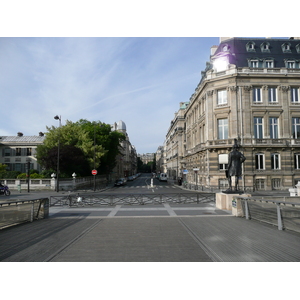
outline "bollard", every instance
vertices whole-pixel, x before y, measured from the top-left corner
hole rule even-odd
[[[281,211],[280,204],[278,203],[276,204],[277,208],[277,214],[278,226],[278,230],[283,230],[283,226],[282,222]]]
[[[249,201],[245,200],[245,216],[248,221],[249,217],[249,213],[248,206],[248,202]]]

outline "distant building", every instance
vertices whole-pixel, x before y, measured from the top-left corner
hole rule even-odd
[[[23,134],[19,132],[16,136],[0,136],[0,163],[7,165],[7,171],[18,171],[24,173],[27,171],[28,161],[30,164],[30,169],[41,171],[41,166],[37,162],[35,154],[37,146],[43,144],[44,138],[45,138],[43,133],[40,133],[39,136],[23,136]]]
[[[185,121],[185,113],[188,106],[190,102],[181,102],[179,110],[175,114],[174,118],[171,122],[168,132],[167,132],[165,144],[166,146],[166,152],[165,156],[166,160],[166,165],[167,173],[169,178],[177,179],[178,177],[182,177],[182,173],[184,168],[185,159],[184,158],[186,150],[185,148],[186,146]]]
[[[159,146],[156,152],[156,172],[159,173],[166,173],[166,166],[165,151],[165,147],[163,146]]]
[[[122,141],[120,146],[120,150],[121,154],[119,154],[116,158],[117,165],[116,166],[113,171],[113,180],[119,178],[127,177],[137,173],[137,155],[135,147],[131,144],[126,130],[126,124],[121,120],[117,123],[115,122],[111,127],[112,131],[118,131],[124,134],[126,138],[125,141]]]
[[[144,164],[148,164],[149,162],[153,162],[154,160],[154,153],[148,153],[144,154],[139,154],[137,155],[141,160]]]

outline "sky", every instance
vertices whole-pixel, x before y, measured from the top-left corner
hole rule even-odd
[[[121,120],[125,122],[130,141],[138,153],[153,153],[164,142],[170,123],[179,107],[179,103],[189,100],[201,78],[201,73],[209,60],[210,47],[219,43],[219,37],[56,37],[1,37],[0,42],[0,69],[6,71],[0,73],[0,98],[8,105],[1,117],[0,135],[16,136],[19,131],[26,135],[37,135],[40,131],[47,132],[46,126],[59,126],[53,116],[60,115],[64,126],[66,120],[75,122],[80,119],[84,119],[112,124]]]
[[[201,74],[210,58],[210,47],[219,44],[219,36],[287,36],[275,24],[264,29],[249,23],[249,28],[237,23],[237,19],[232,17],[225,11],[231,11],[226,2],[220,2],[212,9],[211,3],[201,3],[201,10],[197,1],[187,0],[183,3],[166,0],[153,0],[150,5],[142,5],[142,1],[132,0],[123,1],[119,0],[101,1],[86,0],[83,5],[81,1],[58,0],[46,1],[30,0],[3,2],[0,14],[0,102],[2,107],[0,118],[0,136],[15,136],[19,131],[26,135],[37,135],[40,131],[47,132],[46,126],[58,126],[58,121],[54,120],[55,115],[61,116],[63,126],[67,120],[75,122],[84,119],[112,124],[121,120],[125,123],[131,144],[135,146],[137,153],[153,153],[163,144],[172,119],[179,108],[179,103],[189,101],[201,78]],[[290,31],[296,20],[289,19],[289,36],[298,36],[297,32]],[[233,0],[232,5],[240,3]],[[269,8],[267,4],[260,9]]]

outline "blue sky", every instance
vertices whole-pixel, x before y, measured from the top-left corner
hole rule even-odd
[[[210,47],[219,44],[219,36],[285,36],[284,29],[273,24],[266,29],[247,22],[249,28],[239,24],[237,10],[233,15],[227,2],[216,2],[213,8],[210,3],[200,3],[190,0],[175,3],[169,0],[151,1],[151,6],[136,0],[122,1],[118,0],[104,1],[85,0],[84,5],[79,1],[60,0],[44,1],[29,0],[25,2],[18,0],[2,3],[0,24],[0,102],[2,106],[0,121],[0,135],[16,135],[19,131],[27,135],[36,135],[41,131],[46,132],[46,126],[58,125],[53,116],[61,115],[63,125],[66,120],[76,121],[82,118],[92,121],[100,121],[111,124],[120,120],[125,122],[131,143],[135,146],[138,153],[155,152],[159,146],[163,144],[170,123],[179,107],[179,103],[189,100],[201,78],[201,73],[210,57]],[[290,28],[296,28],[297,17],[289,21],[289,36],[298,36]],[[259,3],[261,10],[270,9],[268,4]],[[234,0],[230,6],[237,7],[240,3]]]
[[[155,152],[159,146],[163,144],[170,123],[179,107],[180,102],[188,101],[201,78],[200,74],[209,58],[211,46],[219,43],[219,38],[183,37],[158,38],[153,37],[111,38],[107,37],[81,38],[45,37],[47,38],[3,37],[0,41],[0,69],[6,71],[0,73],[0,92],[1,100],[8,104],[1,116],[0,135],[15,135],[20,131],[27,135],[37,135],[41,131],[46,132],[46,126],[58,125],[53,116],[62,115],[62,125],[67,120],[76,121],[82,118],[92,121],[97,120],[110,124],[121,120],[125,122],[131,143],[135,146],[138,153]]]

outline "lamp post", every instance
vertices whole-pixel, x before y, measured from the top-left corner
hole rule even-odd
[[[57,166],[57,183],[56,188],[57,190],[55,191],[59,192],[59,164],[60,152],[59,154],[60,150],[60,130],[59,131],[58,134],[58,149]],[[56,115],[54,118],[55,120],[59,120],[59,129],[60,129],[61,126],[61,116]]]

